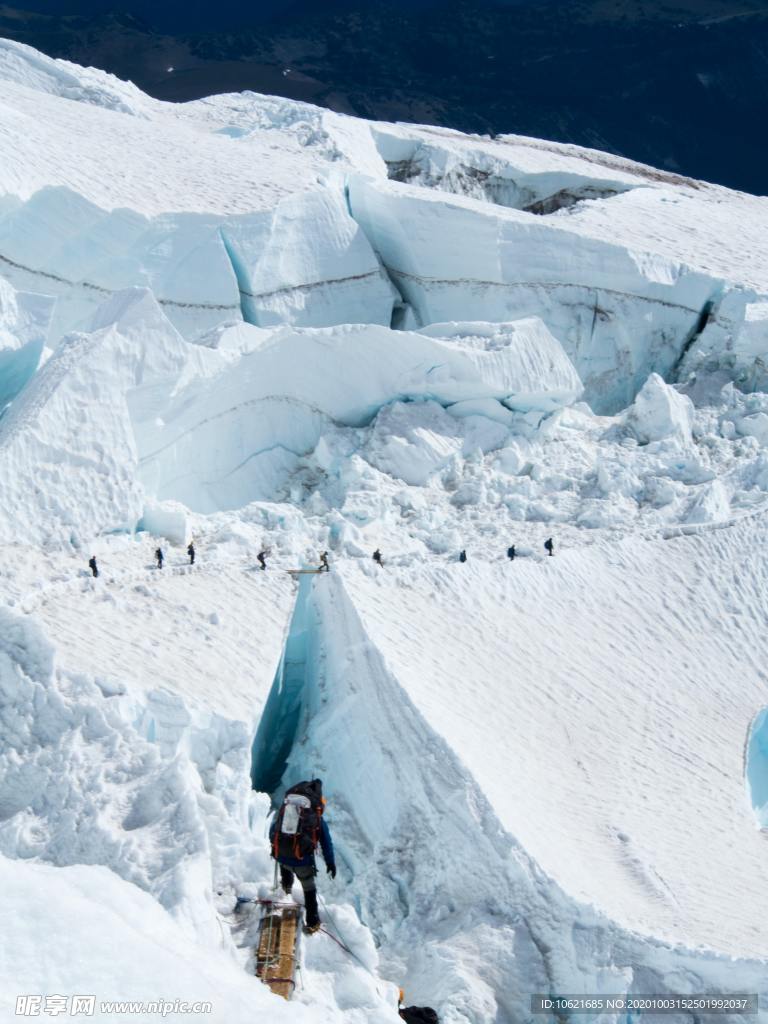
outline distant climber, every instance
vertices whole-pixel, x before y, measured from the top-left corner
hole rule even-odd
[[[330,567],[328,561],[328,551],[323,551],[320,556],[320,571],[330,571]]]
[[[315,878],[317,871],[315,860],[315,850],[319,841],[327,872],[334,879],[336,875],[335,855],[329,829],[323,817],[325,801],[322,795],[322,780],[315,779],[296,784],[286,791],[285,798],[272,823],[269,833],[273,857],[280,866],[281,885],[287,896],[291,893],[295,877],[299,879],[304,893],[306,917],[305,929],[308,934],[312,934],[320,929],[320,922]]]
[[[545,541],[544,546],[550,556],[553,556],[554,552],[554,547],[553,540],[554,539],[550,538]]]
[[[194,542],[191,541],[187,548],[187,552],[189,556],[191,566],[195,564],[195,551]]]
[[[157,569],[163,569],[164,555],[162,549],[158,547],[155,552],[155,557],[157,564]]]
[[[516,554],[516,550],[515,545],[511,545],[507,550],[507,556],[510,561],[514,561]]]
[[[261,550],[257,556],[257,560],[262,570],[266,570],[266,558],[267,550]]]
[[[88,564],[94,578],[98,578],[99,574],[96,557],[92,556],[89,560]]]
[[[372,557],[374,561],[378,566],[383,567],[383,563],[381,551],[377,548],[374,552]]]
[[[462,549],[459,555],[459,560],[461,563],[465,563],[467,561],[467,557],[466,550]]]

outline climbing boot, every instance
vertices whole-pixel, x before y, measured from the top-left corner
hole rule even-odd
[[[281,865],[280,872],[281,886],[286,896],[290,896],[291,894],[294,882],[294,874],[285,867]]]
[[[305,931],[308,934],[312,934],[319,930],[320,926],[320,922],[318,908],[317,894],[315,890],[305,890],[305,897],[306,920]]]

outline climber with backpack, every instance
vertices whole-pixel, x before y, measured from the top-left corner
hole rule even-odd
[[[287,896],[291,893],[295,876],[300,882],[304,891],[306,915],[305,930],[309,935],[320,930],[320,922],[315,878],[317,871],[315,860],[315,850],[319,842],[328,874],[334,879],[336,875],[335,855],[329,829],[323,817],[325,801],[322,795],[322,779],[297,783],[287,790],[282,804],[274,818],[269,833],[273,857],[280,867],[281,885]]]

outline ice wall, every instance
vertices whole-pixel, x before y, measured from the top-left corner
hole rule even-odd
[[[394,302],[399,298],[360,227],[351,219],[340,187],[322,188],[281,199],[272,209],[229,217],[208,213],[172,212],[151,217],[130,209],[103,209],[69,188],[49,186],[23,202],[7,195],[0,204],[0,273],[17,287],[58,296],[51,332],[54,339],[73,329],[85,329],[96,308],[112,293],[130,286],[149,286],[168,317],[191,340],[223,321],[243,318],[260,325],[324,326],[345,323],[390,323]]]
[[[272,332],[241,324],[236,345],[213,347],[185,343],[147,289],[128,289],[109,298],[90,320],[91,333],[68,336],[0,422],[0,474],[17,509],[24,509],[25,540],[80,543],[104,530],[133,529],[148,499],[178,501],[197,513],[239,508],[253,501],[286,497],[289,480],[322,439],[341,427],[366,427],[386,405],[398,401],[430,400],[453,408],[456,416],[483,418],[490,412],[493,437],[485,440],[476,430],[477,444],[484,449],[503,440],[506,431],[495,423],[509,413],[500,404],[547,413],[573,400],[581,393],[578,377],[557,343],[537,320],[508,325],[496,331],[473,327],[471,336],[429,337],[373,325],[309,329],[282,328]],[[0,516],[0,537],[9,540],[19,535],[19,521],[9,513]]]
[[[491,399],[551,410],[574,399],[581,392],[578,377],[557,343],[541,324],[506,325],[506,333],[444,339],[372,325],[300,330],[282,328],[268,335],[255,335],[247,351],[215,377],[180,388],[170,400],[150,442],[141,445],[141,477],[147,490],[158,497],[178,499],[198,511],[238,507],[258,499],[270,499],[282,493],[290,476],[317,445],[323,435],[338,426],[355,427],[368,425],[383,407],[399,399],[430,399],[447,406],[467,400]],[[553,359],[559,372],[550,372]]]
[[[273,210],[231,219],[222,225],[222,234],[238,278],[245,319],[260,326],[291,324],[298,326],[321,327],[344,323],[368,323],[389,325],[393,307],[399,296],[387,278],[364,233],[350,216],[341,190],[328,188],[285,198]]]
[[[305,702],[308,680],[314,670],[310,660],[314,652],[308,649],[308,607],[312,576],[299,576],[299,588],[283,652],[268,699],[262,713],[253,743],[251,777],[253,788],[274,798],[281,788],[286,788],[284,776],[288,761],[298,737],[306,728]]]
[[[58,296],[52,331],[54,339],[73,329],[86,329],[94,312],[113,292],[131,286],[149,286],[171,321],[192,336],[224,319],[240,318],[240,299],[236,279],[219,231],[220,217],[205,214],[181,213],[150,217],[129,209],[104,210],[69,188],[44,188],[24,202],[6,197],[0,208],[0,273],[17,286]]]
[[[352,175],[349,184],[350,207],[421,325],[472,319],[499,322],[531,316],[539,316],[562,345],[585,384],[587,399],[598,412],[615,412],[628,404],[651,371],[666,376],[677,364],[699,328],[703,307],[710,305],[713,324],[721,326],[720,341],[731,337],[741,324],[738,311],[719,320],[720,305],[728,287],[724,281],[690,269],[679,263],[568,230],[567,220],[549,220],[520,211],[489,208],[487,204],[406,185]]]

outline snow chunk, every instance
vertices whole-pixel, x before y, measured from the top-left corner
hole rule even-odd
[[[457,342],[477,367],[484,379],[502,382],[507,394],[504,404],[517,411],[550,411],[576,401],[582,393],[583,386],[576,370],[560,344],[540,319],[533,317],[519,321],[495,324],[481,322],[433,324],[421,329],[421,334]]]
[[[410,484],[423,486],[435,472],[447,465],[462,448],[461,429],[458,423],[435,402],[407,403],[396,402],[384,408],[377,416],[371,438],[365,452],[368,461],[383,471]]]
[[[642,444],[671,438],[682,445],[690,445],[692,441],[692,428],[695,408],[689,398],[680,394],[657,374],[652,373],[638,394],[626,417],[627,426],[633,431]]]
[[[145,504],[143,514],[137,528],[148,531],[152,536],[163,538],[176,545],[186,545],[190,533],[190,528],[188,520],[188,510],[181,503],[171,501],[159,502],[150,500]]]
[[[757,412],[745,416],[740,419],[736,425],[739,435],[755,437],[758,440],[761,446],[768,446],[768,414],[764,412]]]
[[[447,407],[447,412],[454,417],[461,419],[469,417],[485,417],[507,427],[511,426],[514,420],[514,415],[498,401],[493,399],[475,399],[455,403]]]
[[[723,522],[728,520],[730,516],[730,502],[728,493],[722,481],[718,480],[713,480],[702,488],[695,500],[686,518],[686,522],[696,524]]]

